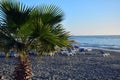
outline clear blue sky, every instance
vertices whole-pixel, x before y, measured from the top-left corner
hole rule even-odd
[[[50,4],[54,4],[60,7],[64,12],[65,16],[64,15],[65,20],[62,22],[64,26],[64,27],[68,32],[69,30],[72,35],[120,35],[120,0],[18,0],[28,5],[33,5]]]

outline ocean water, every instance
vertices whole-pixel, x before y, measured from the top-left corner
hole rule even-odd
[[[74,40],[80,43],[80,47],[84,47],[89,48],[87,47],[92,48],[98,48],[109,49],[116,50],[120,50],[120,34],[119,36],[115,35],[117,36],[71,36],[70,39]]]

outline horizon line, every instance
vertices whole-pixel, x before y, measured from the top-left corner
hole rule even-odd
[[[116,35],[102,35],[96,34],[94,35],[69,35],[72,36],[120,36],[120,34]]]

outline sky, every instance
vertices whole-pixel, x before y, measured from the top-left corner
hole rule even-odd
[[[120,0],[19,0],[19,1],[28,5],[29,6],[35,5],[48,4],[52,4],[56,5],[62,9],[64,13],[64,19],[62,23],[63,24],[65,29],[70,32],[71,35],[120,35]]]

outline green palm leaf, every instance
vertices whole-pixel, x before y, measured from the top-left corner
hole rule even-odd
[[[59,8],[55,6],[51,5],[42,5],[38,7],[37,7],[33,13],[35,15],[36,15],[37,18],[41,18],[43,23],[44,24],[48,24],[53,26],[54,25],[62,21],[63,19],[63,11]]]
[[[18,45],[18,43],[23,45],[24,44],[25,46],[23,48],[30,46],[35,45],[38,50],[42,52],[48,52],[55,51],[55,46],[64,47],[64,46],[68,47],[69,45],[69,36],[68,32],[66,32],[62,25],[60,23],[63,19],[63,11],[59,8],[53,5],[42,5],[38,7],[32,8],[28,7],[25,5],[21,4],[18,2],[14,2],[7,0],[0,2],[1,6],[0,7],[1,11],[1,15],[0,17],[2,22],[2,26],[3,25],[5,26],[0,28],[2,32],[5,35],[7,35],[7,37],[11,37]],[[2,30],[3,29],[5,30]]]
[[[26,6],[17,2],[13,2],[9,0],[5,0],[0,3],[2,5],[0,6],[1,12],[1,18],[6,25],[7,29],[11,32],[13,33],[17,31],[16,30],[20,28],[20,26],[24,24],[24,22],[25,24],[28,19],[29,19],[29,15],[32,9],[33,8],[29,8]]]

